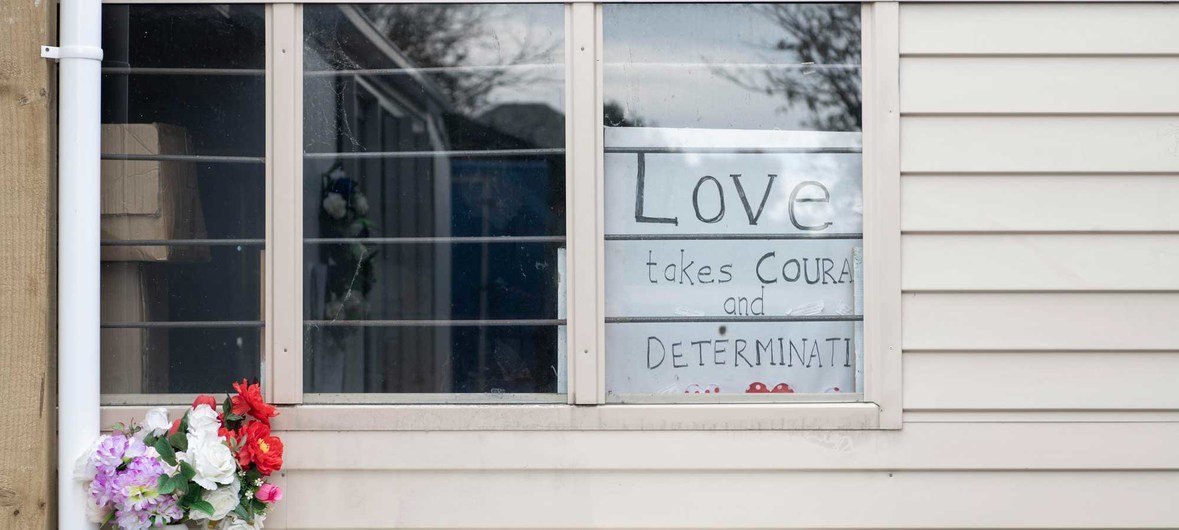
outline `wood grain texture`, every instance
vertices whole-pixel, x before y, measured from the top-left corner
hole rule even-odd
[[[1179,116],[1087,116],[924,116],[901,117],[901,149],[902,173],[968,172],[997,173],[1179,173]]]
[[[906,114],[999,113],[1062,113],[1066,114],[1179,113],[1179,98],[1172,97],[1179,92],[1179,57],[1094,57],[1090,56],[1052,57],[1006,57],[908,57],[901,60],[901,75],[905,80],[901,92],[901,111]]]
[[[718,432],[624,431],[580,432],[479,432],[365,431],[349,434],[350,451],[321,451],[338,440],[339,432],[283,431],[285,471],[474,471],[494,469],[542,471],[645,470],[676,471],[770,471],[959,470],[1000,471],[1025,470],[1179,470],[1179,451],[1167,450],[1179,443],[1179,423],[924,423],[905,425],[902,433],[875,430],[814,432],[802,431]],[[1021,440],[1017,448],[1007,444],[1012,440]]]
[[[907,410],[1179,410],[1179,387],[1174,383],[1179,370],[1179,352],[1010,352],[943,353],[939,352],[909,353],[905,355],[905,382],[904,403]],[[1106,433],[1111,436],[1116,429],[1109,426]]]
[[[1030,3],[995,4],[979,3],[903,4],[901,8],[901,54],[908,54],[1055,54],[1066,55],[1089,54],[1179,54],[1179,33],[1174,30],[1179,21],[1179,5],[1172,3],[1142,3],[1130,4],[1066,2],[1052,4]]]
[[[52,21],[56,13],[55,2],[5,1],[0,26],[0,174],[0,306],[0,434],[0,528],[52,528],[54,488],[54,379],[53,375],[54,255],[55,223],[52,126],[54,115],[52,65],[39,56],[39,45],[53,43]]]
[[[902,179],[902,229],[907,232],[1163,232],[1179,232],[1179,174],[1167,175],[1007,175],[910,175]]]
[[[1179,234],[908,234],[902,238],[902,288],[907,291],[1179,291]]]
[[[1037,528],[1174,527],[1179,524],[1179,504],[1173,501],[1179,473],[1167,471],[1103,471],[1099,472],[1019,471],[994,472],[954,471],[789,472],[767,471],[667,472],[634,469],[620,472],[608,471],[340,472],[288,471],[281,484],[288,499],[315,498],[315,502],[285,502],[272,517],[276,528],[636,528],[983,528],[1006,527]]]
[[[1067,351],[1179,351],[1179,326],[1175,325],[1174,312],[1179,303],[1179,293],[1134,292],[1096,293],[1043,292],[945,293],[911,292],[903,294],[904,350],[953,351],[1002,351],[1006,350]]]

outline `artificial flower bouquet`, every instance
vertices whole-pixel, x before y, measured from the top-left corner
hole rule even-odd
[[[142,423],[119,424],[112,434],[100,436],[88,452],[79,458],[75,472],[86,488],[90,521],[126,530],[182,525],[221,530],[259,530],[271,506],[282,497],[281,489],[267,481],[271,474],[281,469],[283,449],[282,441],[270,433],[270,419],[277,414],[275,407],[264,402],[258,385],[244,381],[232,384],[237,395],[227,396],[219,413],[216,399],[207,395],[199,396],[181,418],[170,421],[165,408],[150,409]]]

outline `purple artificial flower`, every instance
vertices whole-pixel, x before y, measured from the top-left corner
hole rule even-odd
[[[93,456],[96,470],[94,478],[90,483],[88,494],[97,507],[104,509],[114,508],[116,525],[125,530],[139,530],[166,525],[183,518],[184,514],[175,495],[161,495],[158,488],[159,478],[166,473],[166,468],[157,455],[147,449],[142,441],[118,433],[107,438],[100,443]]]
[[[91,499],[97,506],[104,507],[113,504],[118,492],[118,487],[116,483],[116,476],[114,472],[107,473],[99,471],[89,485],[89,494]]]
[[[130,439],[121,434],[115,434],[104,439],[99,445],[94,454],[94,461],[100,473],[105,469],[112,471],[123,463],[123,457],[129,445]]]
[[[146,454],[148,447],[139,439],[129,438],[122,434],[115,434],[104,439],[99,445],[94,454],[95,465],[101,471],[106,470],[114,470],[129,460]]]
[[[115,480],[117,491],[114,501],[119,511],[140,511],[148,509],[156,503],[160,496],[157,486],[159,478],[163,473],[163,467],[158,460],[147,457],[138,457],[129,462],[124,470],[120,471]]]

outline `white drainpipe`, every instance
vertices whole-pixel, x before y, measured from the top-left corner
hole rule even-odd
[[[58,123],[58,320],[57,392],[58,396],[58,527],[66,530],[96,528],[86,518],[85,494],[73,477],[74,462],[90,445],[99,433],[100,310],[100,134],[101,0],[60,0],[59,48],[43,47],[42,55],[59,60]]]

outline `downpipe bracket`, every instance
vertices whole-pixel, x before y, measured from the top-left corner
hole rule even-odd
[[[54,60],[69,59],[87,59],[99,61],[103,60],[103,51],[101,48],[89,46],[52,46],[44,45],[40,47],[41,53],[41,57]]]

